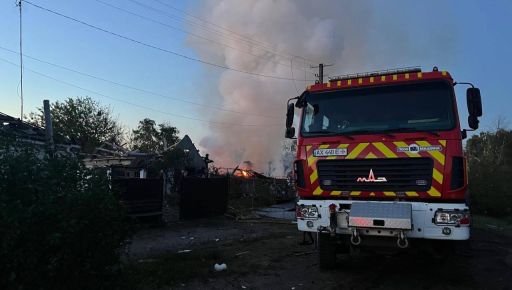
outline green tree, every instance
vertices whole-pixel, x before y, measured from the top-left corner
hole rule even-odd
[[[152,152],[161,153],[165,151],[180,140],[178,136],[179,131],[177,128],[165,123],[160,124],[157,126],[155,121],[148,118],[139,121],[138,129],[132,130],[131,142],[132,144],[132,149],[141,151],[142,152]]]
[[[122,128],[112,115],[110,108],[102,106],[100,104],[89,97],[79,97],[75,98],[69,98],[61,102],[58,101],[51,104],[51,114],[54,131],[54,136],[55,142],[65,142],[68,140],[73,143],[81,146],[83,151],[90,152],[95,148],[105,142],[120,144],[122,142],[123,132]],[[41,127],[45,127],[43,108],[38,108],[36,113],[30,113],[30,122]]]
[[[475,135],[467,141],[466,149],[469,166],[469,187],[472,199],[473,208],[478,212],[497,216],[512,215],[512,187],[508,179],[512,174],[512,131],[498,128],[495,132],[482,132],[478,135]]]
[[[51,158],[40,149],[25,143],[18,143],[0,133],[0,289],[87,289],[112,288],[105,285],[115,281],[115,270],[119,269],[121,252],[130,232],[124,210],[110,186],[106,175],[89,170],[77,159],[69,156]]]

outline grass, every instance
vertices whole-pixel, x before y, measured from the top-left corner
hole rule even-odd
[[[507,217],[497,218],[488,216],[478,215],[473,215],[472,224],[474,228],[495,231],[512,237],[512,217]]]
[[[205,279],[212,275],[214,263],[222,263],[220,251],[213,249],[204,249],[202,250],[196,250],[186,253],[176,253],[161,255],[157,257],[144,259],[131,262],[124,267],[121,277],[123,286],[129,289],[151,289],[160,288],[164,286],[172,286],[186,282],[192,279],[203,278]]]

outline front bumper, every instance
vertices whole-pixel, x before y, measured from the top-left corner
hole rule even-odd
[[[465,226],[449,225],[438,225],[434,223],[434,217],[437,210],[452,210],[469,211],[468,207],[462,203],[436,203],[414,202],[399,202],[405,204],[410,204],[412,209],[411,216],[411,229],[391,229],[384,227],[380,228],[376,227],[371,228],[353,227],[349,226],[345,221],[345,217],[350,214],[350,206],[355,203],[364,201],[340,200],[299,200],[296,205],[315,205],[318,209],[318,217],[306,219],[302,218],[297,218],[297,224],[300,231],[316,232],[321,231],[330,231],[332,223],[331,214],[329,210],[330,205],[335,204],[337,209],[336,211],[337,219],[335,230],[335,234],[342,234],[351,235],[355,228],[360,235],[379,236],[397,236],[401,231],[409,238],[447,240],[468,240],[470,236],[470,227],[466,225]],[[375,203],[394,203],[386,201],[375,201]]]

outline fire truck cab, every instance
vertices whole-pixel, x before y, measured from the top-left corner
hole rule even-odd
[[[447,240],[467,240],[470,236],[470,212],[467,185],[467,172],[462,143],[468,129],[461,129],[454,89],[456,84],[448,72],[438,70],[435,66],[432,72],[423,72],[418,68],[408,68],[342,76],[330,79],[328,83],[317,83],[308,87],[300,96],[289,100],[286,123],[286,138],[293,138],[297,135],[297,153],[294,163],[294,175],[299,198],[296,207],[297,224],[300,231],[316,233],[321,267],[330,267],[335,261],[337,252],[347,252],[351,248],[365,246],[367,241],[374,240],[391,241],[397,248],[405,248],[416,239]],[[480,91],[469,83],[458,83],[470,86],[467,90],[468,122],[471,129],[476,131],[482,111]],[[294,127],[295,108],[300,109],[297,134]]]

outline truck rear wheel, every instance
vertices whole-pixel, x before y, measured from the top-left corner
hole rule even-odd
[[[334,267],[336,262],[336,241],[334,237],[332,237],[328,234],[319,234],[318,249],[319,265],[321,269],[329,269]]]

